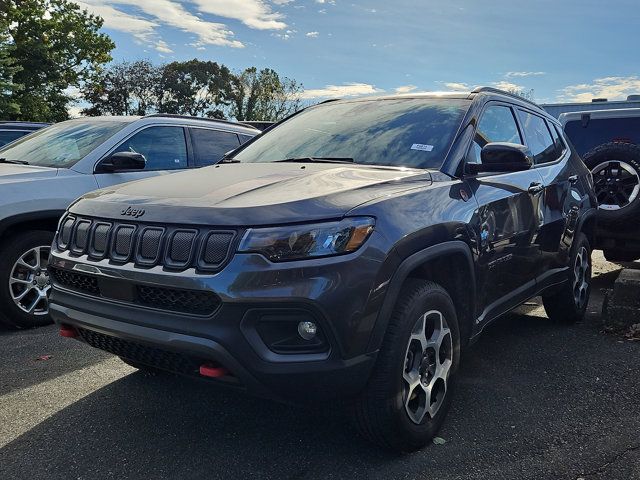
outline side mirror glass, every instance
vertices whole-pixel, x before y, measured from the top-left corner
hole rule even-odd
[[[524,171],[530,169],[534,163],[529,155],[529,151],[526,146],[518,144],[502,142],[493,142],[485,145],[481,151],[481,164],[467,164],[467,168],[471,173],[490,172],[511,172]]]
[[[127,171],[135,171],[144,170],[146,166],[146,159],[141,153],[124,151],[114,153],[100,162],[97,168],[97,173],[107,173]]]

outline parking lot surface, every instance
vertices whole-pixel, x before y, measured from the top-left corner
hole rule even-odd
[[[22,332],[0,332],[0,479],[204,478],[331,478],[394,479],[398,478],[479,479],[640,479],[640,344],[602,331],[600,316],[603,289],[611,286],[620,268],[596,255],[594,291],[587,321],[570,327],[549,323],[538,303],[531,302],[491,326],[464,357],[454,404],[439,436],[447,442],[410,455],[390,455],[360,440],[336,407],[297,408],[218,390],[202,382],[165,375],[150,376],[138,372],[109,355],[76,342],[58,337],[54,326]]]

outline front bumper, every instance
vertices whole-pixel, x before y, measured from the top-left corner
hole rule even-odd
[[[375,319],[375,312],[368,313],[367,301],[378,265],[366,251],[336,258],[274,265],[258,255],[236,255],[224,270],[214,275],[201,275],[194,272],[170,273],[159,267],[145,270],[127,266],[110,265],[107,261],[95,262],[73,257],[54,248],[50,262],[52,267],[71,272],[78,271],[125,286],[132,283],[216,292],[222,302],[214,313],[205,316],[145,307],[72,290],[54,283],[49,310],[56,323],[71,326],[80,331],[80,338],[90,344],[137,362],[197,377],[199,371],[188,366],[206,363],[219,364],[229,371],[230,375],[209,381],[242,389],[252,394],[295,403],[354,396],[366,385],[377,354],[356,346],[368,343],[370,332],[367,328]],[[259,315],[282,316],[293,315],[306,316],[318,324],[328,343],[326,351],[311,353],[277,354],[265,347],[252,328]]]

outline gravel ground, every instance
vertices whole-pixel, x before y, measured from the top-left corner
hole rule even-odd
[[[400,456],[384,453],[359,439],[338,410],[329,406],[318,409],[296,408],[216,390],[209,385],[168,375],[148,376],[138,372],[110,356],[80,343],[58,337],[54,327],[20,332],[0,332],[0,479],[204,478],[332,478],[393,479],[397,478],[480,479],[640,479],[640,343],[603,333],[599,316],[603,289],[610,287],[621,268],[596,256],[594,293],[586,322],[570,327],[549,323],[536,300],[489,327],[478,343],[469,349],[464,358],[454,404],[440,435],[447,443],[431,446],[418,453]]]

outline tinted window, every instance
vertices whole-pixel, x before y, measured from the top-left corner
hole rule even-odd
[[[602,144],[617,141],[640,144],[640,117],[625,117],[623,118],[599,119],[591,119],[585,122],[578,120],[573,120],[567,123],[564,128],[565,133],[580,155],[583,156],[592,149]]]
[[[0,146],[5,145],[31,132],[30,131],[8,130],[0,131]]]
[[[546,122],[542,117],[520,110],[519,113],[527,144],[536,164],[551,162],[557,160],[556,150],[556,146],[547,127]]]
[[[252,138],[254,137],[247,135],[239,134],[241,144],[243,144]]]
[[[24,137],[0,149],[0,156],[9,160],[20,160],[27,161],[33,165],[64,168],[72,166],[113,135],[128,124],[130,120],[93,120],[82,119],[63,122],[44,128],[30,135]]]
[[[561,138],[558,130],[556,126],[548,122],[547,123],[552,136],[555,148],[554,157],[559,158],[564,152],[566,147],[564,142]]]
[[[468,159],[469,163],[481,163],[481,150],[487,143],[498,142],[504,142],[522,144],[522,140],[511,108],[504,106],[500,106],[494,105],[487,108],[483,113],[478,125],[470,153]]]
[[[310,108],[294,116],[268,131],[234,157],[242,162],[270,162],[292,158],[315,157],[331,157],[352,158],[356,163],[424,168],[439,168],[443,161],[470,103],[469,100],[436,98],[402,98],[404,99],[363,100],[329,103]]]
[[[187,152],[184,131],[182,127],[170,127],[159,126],[147,128],[134,135],[117,147],[113,152],[127,151],[140,153],[145,156],[147,162],[145,170],[168,170],[186,168],[188,164],[187,157]]]
[[[236,148],[240,145],[238,137],[235,133],[226,132],[208,129],[195,128],[190,131],[196,157],[196,163],[198,166],[211,165],[218,162],[224,155],[227,152]]]

